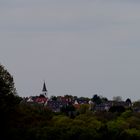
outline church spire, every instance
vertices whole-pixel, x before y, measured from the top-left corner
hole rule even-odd
[[[43,95],[47,96],[48,92],[48,89],[47,91],[45,80],[44,82],[42,91]]]
[[[44,80],[43,88],[42,91],[44,92],[48,92],[47,91],[46,85]]]

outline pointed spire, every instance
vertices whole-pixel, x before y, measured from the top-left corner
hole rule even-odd
[[[42,91],[44,92],[48,92],[47,91],[46,85],[44,80],[43,88]]]

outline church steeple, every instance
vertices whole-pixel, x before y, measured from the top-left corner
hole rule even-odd
[[[45,80],[44,82],[42,92],[43,95],[46,96],[47,96],[48,92],[48,89],[47,91]]]

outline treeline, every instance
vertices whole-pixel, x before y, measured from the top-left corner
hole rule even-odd
[[[126,140],[135,139],[135,140],[140,139],[140,113],[133,112],[131,109],[126,110],[123,112],[115,112],[115,113],[104,111],[106,112],[95,112],[87,110],[86,112],[82,113],[80,113],[76,116],[72,118],[68,115],[64,113],[60,112],[61,113],[55,113],[48,109],[41,106],[37,106],[21,105],[20,104],[16,106],[16,109],[9,113],[4,122],[5,124],[5,128],[3,133],[5,137],[10,137],[10,139],[17,140],[53,140],[72,140],[70,139],[79,140],[92,140],[109,139],[113,140],[124,139]],[[3,122],[3,120],[0,121]]]
[[[90,111],[86,105],[82,105],[80,109],[76,110],[71,105],[66,108],[61,108],[61,112],[57,113],[53,112],[48,108],[44,106],[38,105],[21,104],[22,97],[17,96],[14,84],[13,78],[7,70],[0,64],[0,139],[21,140],[80,140],[95,140],[106,139],[115,140],[122,139],[129,140],[133,139],[138,140],[140,139],[140,113],[134,111],[131,107],[126,109],[120,110],[121,109],[115,111],[110,109],[109,111]],[[135,102],[135,107],[140,107],[140,102]]]

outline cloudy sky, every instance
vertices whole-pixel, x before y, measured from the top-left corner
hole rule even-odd
[[[49,95],[62,95],[69,94],[78,96],[91,97],[95,94],[101,95],[111,100],[114,96],[121,96],[125,101],[127,97],[133,100],[140,100],[140,19],[140,0],[11,0],[0,0],[0,63],[14,76],[15,84],[19,95],[22,96],[39,95],[41,92],[44,79],[48,89]]]

